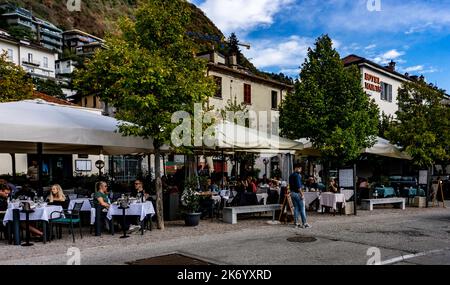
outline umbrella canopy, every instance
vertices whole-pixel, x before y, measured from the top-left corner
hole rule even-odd
[[[370,148],[365,148],[364,153],[372,154],[377,155],[394,158],[407,160],[411,160],[412,158],[407,153],[403,152],[397,147],[389,142],[388,140],[378,137],[377,137],[375,145]]]
[[[288,151],[296,151],[304,149],[303,143],[279,137],[256,129],[252,129],[229,122],[223,122],[215,125],[215,139],[217,148],[224,150],[244,151],[248,152],[271,153],[280,153]]]
[[[406,160],[410,160],[412,159],[407,153],[403,152],[396,146],[392,144],[387,140],[379,137],[376,137],[375,145],[370,148],[366,148],[361,151],[361,153],[373,154],[376,155]],[[304,138],[297,141],[304,144],[305,148],[297,153],[302,155],[315,156],[320,156],[320,151],[314,148],[309,140]]]
[[[0,103],[0,153],[37,153],[37,143],[43,143],[43,152],[48,154],[55,153],[60,154],[73,153],[114,155],[138,153],[148,153],[153,151],[153,145],[151,140],[147,140],[137,137],[126,137],[118,132],[118,126],[121,122],[111,117],[104,116],[89,109],[79,107],[58,105],[40,100],[28,100],[18,102]]]

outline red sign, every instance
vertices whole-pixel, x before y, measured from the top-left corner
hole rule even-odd
[[[381,93],[381,83],[380,78],[367,73],[364,74],[365,85],[365,89],[380,93]]]

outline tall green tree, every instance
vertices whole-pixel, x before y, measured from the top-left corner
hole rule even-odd
[[[357,67],[345,68],[338,53],[332,46],[332,39],[325,35],[317,39],[314,49],[309,48],[307,58],[303,64],[300,79],[295,85],[295,92],[288,95],[282,105],[280,112],[280,127],[284,136],[292,139],[309,138],[315,148],[321,151],[323,161],[340,165],[357,158],[360,154],[361,149],[372,146],[374,142],[373,138],[377,133],[379,111],[374,101],[369,99],[361,85],[361,75]]]
[[[430,167],[436,162],[450,159],[450,110],[449,106],[443,104],[445,91],[429,85],[422,79],[414,82],[405,82],[399,90],[398,99],[399,110],[396,119],[393,123],[393,127],[388,133],[389,139],[401,146],[412,156],[415,164],[421,167]]]
[[[31,80],[27,73],[20,67],[11,62],[7,60],[7,56],[4,52],[0,57],[0,102],[21,101],[19,100],[31,99],[33,92],[33,85]]]
[[[393,117],[390,115],[386,115],[383,111],[379,121],[378,128],[378,136],[383,138],[387,138],[388,134],[389,131],[393,123]]]
[[[164,229],[162,191],[160,167],[160,150],[163,145],[170,143],[171,134],[176,125],[171,122],[171,118],[174,112],[181,111],[193,113],[194,103],[203,103],[215,93],[215,85],[213,80],[206,77],[207,66],[205,61],[195,58],[193,44],[188,36],[185,28],[190,16],[186,1],[182,0],[167,1],[163,0],[151,0],[144,3],[137,11],[133,20],[129,19],[120,20],[118,34],[107,38],[107,49],[98,51],[92,59],[86,62],[85,67],[76,72],[75,85],[83,95],[93,94],[99,96],[106,102],[117,108],[117,117],[135,125],[121,125],[120,130],[124,135],[152,138],[155,149],[155,165],[157,200],[158,228]]]

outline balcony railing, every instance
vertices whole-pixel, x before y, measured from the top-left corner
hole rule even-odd
[[[22,58],[22,63],[28,65],[36,66],[40,66],[41,65],[40,61],[30,60],[26,58]]]

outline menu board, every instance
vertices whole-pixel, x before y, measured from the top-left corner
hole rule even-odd
[[[339,170],[339,187],[354,187],[354,174],[353,169],[343,169]]]
[[[420,170],[419,173],[419,184],[422,185],[427,185],[428,183],[428,170]]]

